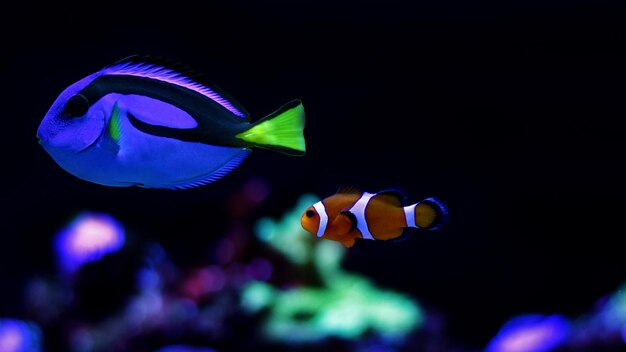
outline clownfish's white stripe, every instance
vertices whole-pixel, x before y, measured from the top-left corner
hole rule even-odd
[[[356,217],[357,221],[357,229],[361,232],[363,239],[371,240],[375,239],[369,231],[366,218],[365,217],[365,210],[370,200],[375,194],[364,192],[360,199],[351,207],[349,211]]]
[[[408,227],[418,227],[415,222],[415,208],[417,204],[418,203],[409,206],[403,207],[405,215],[407,226]]]
[[[327,214],[325,210],[325,206],[323,204],[321,200],[313,205],[320,218],[320,221],[317,234],[317,237],[321,237],[324,235],[328,222],[328,218]]]

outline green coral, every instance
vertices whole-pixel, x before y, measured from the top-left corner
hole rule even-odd
[[[242,293],[242,307],[250,312],[269,311],[263,329],[268,338],[293,343],[313,341],[332,336],[350,339],[356,339],[370,332],[391,340],[397,340],[421,326],[423,322],[423,312],[415,301],[408,297],[399,293],[377,288],[367,278],[342,270],[341,263],[347,249],[336,242],[319,239],[303,230],[300,225],[301,214],[312,204],[318,201],[319,197],[308,194],[301,196],[293,210],[286,212],[281,220],[260,219],[256,227],[257,237],[264,242],[287,257],[295,265],[303,267],[312,263],[323,286],[303,286],[282,290],[263,282],[253,282],[246,286]]]
[[[295,207],[284,214],[283,219],[278,222],[268,218],[263,218],[259,220],[255,226],[256,233],[258,238],[283,254],[292,262],[301,265],[309,261],[314,243],[300,225],[300,218],[305,209],[315,202],[319,201],[319,198],[311,194],[301,196]]]

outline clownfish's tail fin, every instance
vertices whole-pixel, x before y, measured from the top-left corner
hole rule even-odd
[[[437,199],[432,197],[430,197],[412,205],[404,207],[405,215],[408,227],[420,228],[430,230],[439,230],[447,220],[448,216],[448,210],[444,203]]]

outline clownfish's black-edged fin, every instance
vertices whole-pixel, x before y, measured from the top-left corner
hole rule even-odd
[[[423,227],[424,229],[431,230],[439,230],[448,220],[448,209],[446,205],[436,197],[429,197],[418,203],[418,206],[422,204],[429,206],[436,212],[434,218],[428,226]]]
[[[358,188],[354,186],[342,186],[344,185],[340,186],[336,193],[339,194],[359,194],[359,195],[363,194],[363,191],[362,191]]]
[[[399,187],[390,187],[392,188],[387,188],[377,193],[377,196],[381,196],[380,200],[381,199],[386,199],[392,204],[399,206],[403,206],[406,202],[406,197],[405,193],[403,189]]]
[[[404,241],[411,236],[410,232],[413,230],[410,228],[405,228],[401,235],[398,237],[384,241],[385,242],[400,242]]]
[[[351,233],[356,229],[357,225],[357,219],[355,215],[349,211],[341,211],[340,214],[344,216],[349,220],[351,224],[351,229],[350,227],[349,233]]]
[[[175,60],[147,55],[131,55],[103,68],[102,72],[105,73],[120,71],[125,74],[144,76],[158,79],[166,77],[176,84],[186,83],[188,88],[190,88],[205,95],[210,95],[213,100],[221,104],[225,103],[231,107],[229,110],[245,120],[250,122],[250,116],[246,109],[231,96],[200,72],[195,70],[190,67]],[[209,94],[205,94],[208,90]]]

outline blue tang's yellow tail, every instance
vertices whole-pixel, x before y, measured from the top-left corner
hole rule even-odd
[[[291,155],[304,155],[306,149],[303,131],[305,122],[305,115],[304,108],[300,100],[293,100],[266,117],[258,121],[249,129],[236,135],[236,137],[250,143],[255,146],[280,152]]]

